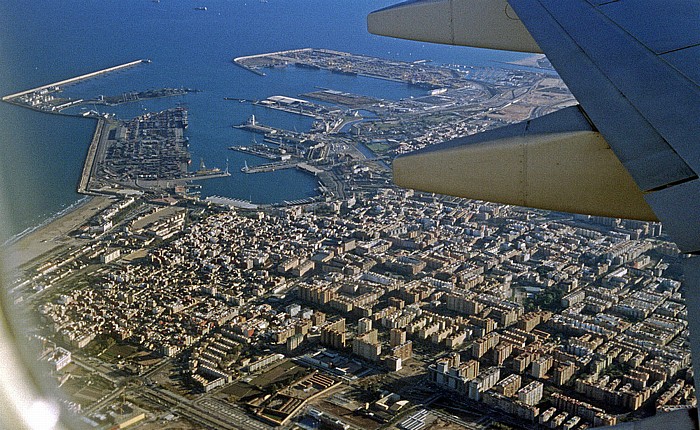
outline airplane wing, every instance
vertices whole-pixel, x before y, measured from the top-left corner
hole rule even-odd
[[[402,3],[368,15],[368,28],[371,33],[423,41],[508,50],[545,53],[580,105],[522,123],[451,141],[398,157],[393,163],[396,184],[431,192],[563,211],[648,220],[660,220],[683,252],[700,253],[700,58],[700,0],[419,0]]]

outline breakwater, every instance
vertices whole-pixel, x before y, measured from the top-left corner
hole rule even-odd
[[[151,60],[140,59],[142,60],[137,60],[111,67],[92,72],[71,78],[23,91],[8,95],[2,97],[1,101],[9,101],[15,98],[25,95],[56,87],[58,87],[78,82],[83,80],[92,78],[104,74],[116,71],[135,66],[142,63],[147,63]]]

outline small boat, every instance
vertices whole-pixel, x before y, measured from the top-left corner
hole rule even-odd
[[[207,7],[203,6],[201,7],[195,7],[194,10],[207,11]]]

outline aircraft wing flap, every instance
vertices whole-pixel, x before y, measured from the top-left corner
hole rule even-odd
[[[650,50],[656,54],[662,54],[700,44],[700,2],[695,1],[659,0],[621,0],[600,5],[599,11]]]
[[[663,224],[665,230],[672,238],[682,252],[700,253],[700,206],[696,197],[700,195],[700,179],[692,181],[647,194],[645,198]]]
[[[666,61],[680,73],[682,74],[696,85],[700,86],[700,67],[697,60],[700,58],[700,46],[694,46],[666,53],[661,56]]]
[[[597,6],[605,4],[615,2],[620,0],[588,0],[589,3],[595,6]]]

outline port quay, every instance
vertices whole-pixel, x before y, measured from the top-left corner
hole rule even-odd
[[[144,63],[150,63],[150,60],[146,59],[140,59],[115,66],[103,69],[78,76],[64,80],[48,84],[38,87],[8,95],[2,97],[1,101],[10,101],[18,97],[56,87],[72,84],[108,73],[117,71],[132,67]]]

